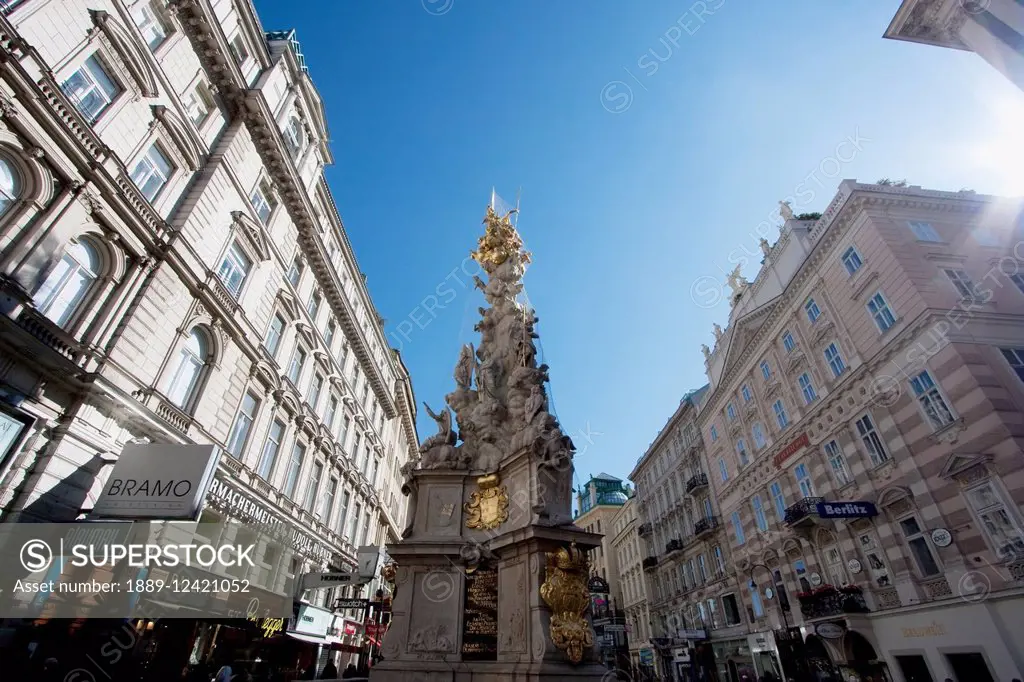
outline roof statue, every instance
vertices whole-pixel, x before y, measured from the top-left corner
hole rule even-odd
[[[711,350],[706,344],[702,344],[701,349],[705,359],[705,362],[710,362],[711,356]]]
[[[781,217],[785,220],[789,220],[795,218],[789,201],[779,201],[780,213]]]
[[[477,349],[467,344],[462,350],[454,374],[456,388],[444,398],[457,423],[457,437],[446,428],[443,415],[434,417],[439,423],[440,433],[424,442],[420,449],[422,469],[467,469],[487,475],[497,472],[504,458],[530,450],[541,466],[552,467],[567,463],[568,476],[556,476],[559,481],[549,494],[565,501],[565,522],[571,523],[570,497],[573,445],[551,413],[544,385],[548,379],[547,366],[537,364],[535,343],[537,318],[533,310],[517,300],[523,289],[522,279],[531,256],[523,247],[522,239],[508,218],[512,213],[499,217],[490,206],[484,220],[485,232],[472,256],[482,267],[487,279],[475,278],[476,287],[482,290],[488,306],[480,308],[481,319],[475,328],[482,333]]]
[[[771,247],[769,243],[765,238],[761,238],[759,244],[763,254],[766,258],[770,255],[771,251]]]
[[[732,289],[733,295],[737,294],[748,285],[747,281],[740,273],[740,264],[737,264],[733,271],[728,275],[727,280],[728,286]]]
[[[713,330],[716,342],[720,340],[724,333],[721,326],[717,323],[713,323]]]

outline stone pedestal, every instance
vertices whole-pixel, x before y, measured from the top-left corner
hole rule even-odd
[[[541,526],[529,487],[519,488],[517,496],[509,483],[530,484],[519,476],[530,472],[512,457],[507,481],[498,473],[493,496],[509,499],[508,518],[495,528],[466,528],[480,517],[473,494],[480,494],[480,472],[440,470],[413,471],[411,504],[414,522],[406,540],[387,549],[397,565],[392,621],[381,647],[382,660],[371,670],[371,682],[501,682],[535,680],[603,680],[608,671],[598,663],[594,643],[584,647],[579,663],[571,663],[569,654],[555,645],[551,633],[552,610],[542,597],[542,584],[558,570],[556,565],[549,566],[549,555],[573,546],[582,552],[599,544],[601,538],[572,526]],[[488,619],[475,613],[479,595],[467,595],[467,584],[475,584],[474,590],[495,588],[496,624],[493,633],[467,632]],[[592,635],[589,613],[584,613],[583,622]],[[494,482],[493,476],[485,478],[485,486]],[[524,453],[522,464],[530,462]]]

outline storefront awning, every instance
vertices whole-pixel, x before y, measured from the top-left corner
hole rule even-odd
[[[288,636],[307,643],[322,645],[326,643],[325,638],[299,633],[289,631],[286,633]]]

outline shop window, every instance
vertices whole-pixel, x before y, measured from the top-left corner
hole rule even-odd
[[[970,682],[996,682],[986,662],[984,656],[980,653],[972,652],[970,653],[949,653],[945,655],[955,675],[958,680],[970,680]]]

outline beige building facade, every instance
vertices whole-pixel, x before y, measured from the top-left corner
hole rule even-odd
[[[1024,91],[1024,7],[1016,0],[904,0],[884,34],[887,38],[975,52]]]
[[[292,527],[309,542],[303,561],[291,571],[354,566],[357,546],[398,540],[405,522],[399,471],[417,447],[413,393],[407,370],[388,344],[322,171],[332,160],[324,108],[293,33],[265,33],[251,3],[225,0],[33,0],[0,6],[0,298],[0,434],[0,514],[4,521],[73,520],[89,513],[125,442],[213,443],[223,450],[215,485],[207,497],[203,521],[249,520],[254,509]],[[322,590],[314,599],[329,605],[332,591]]]
[[[729,323],[705,354],[710,387],[699,415],[714,503],[720,508],[723,547],[734,564],[736,583],[704,594],[704,622],[713,641],[730,623],[713,618],[727,590],[737,589],[741,626],[787,657],[783,640],[799,638],[813,664],[863,677],[885,667],[894,680],[1005,680],[1024,673],[1024,647],[1014,624],[1024,604],[1024,469],[1021,465],[1024,388],[1024,228],[1020,203],[967,192],[943,192],[899,185],[869,185],[846,179],[823,215],[794,217],[784,205],[785,224],[775,245],[762,241],[763,264],[752,282],[735,277]],[[738,663],[758,658],[754,641],[722,653]],[[753,579],[757,590],[741,589]]]
[[[645,547],[638,534],[637,504],[635,496],[627,501],[611,519],[610,536],[611,550],[616,556],[617,574],[611,579],[618,583],[622,609],[625,613],[627,643],[632,668],[639,669],[653,653],[650,649],[651,629],[646,580],[642,567]],[[640,654],[645,648],[649,653]]]

